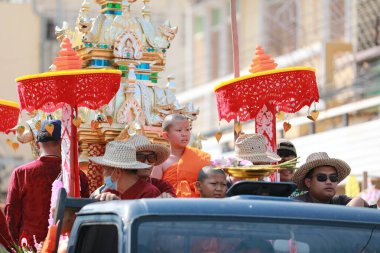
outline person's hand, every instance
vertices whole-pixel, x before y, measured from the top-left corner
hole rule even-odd
[[[120,200],[120,196],[119,198],[117,195],[110,192],[104,192],[106,193],[102,193],[95,196],[95,199],[102,201],[119,200]]]
[[[159,196],[156,198],[174,198],[170,193],[164,192]]]

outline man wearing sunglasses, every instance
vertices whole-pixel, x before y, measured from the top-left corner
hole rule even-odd
[[[293,181],[297,184],[299,190],[308,191],[307,193],[294,198],[302,201],[311,203],[332,204],[340,205],[368,207],[368,204],[362,199],[358,197],[352,199],[345,195],[336,195],[337,184],[349,175],[351,170],[349,165],[342,160],[329,157],[327,153],[323,152],[312,153],[307,159],[305,164],[301,166],[299,170],[296,171],[293,177]]]
[[[157,197],[164,198],[176,197],[176,195],[173,186],[169,183],[165,181],[159,179],[151,178],[150,176],[153,166],[159,165],[165,161],[168,157],[170,153],[169,149],[163,145],[159,144],[152,144],[146,136],[140,135],[134,135],[129,138],[126,142],[131,145],[136,149],[136,161],[149,165],[150,167],[143,169],[136,170],[136,174],[139,178],[144,180],[156,187],[162,194]],[[91,194],[90,198],[95,198],[101,195],[106,188],[106,184],[97,189]],[[110,193],[105,193],[108,195],[102,195],[103,198],[113,199]]]
[[[160,198],[165,198],[176,197],[175,191],[173,187],[170,183],[160,179],[152,178],[151,176],[152,168],[161,164],[168,158],[170,154],[170,150],[162,144],[154,144],[150,142],[148,138],[142,135],[135,135],[131,137],[126,141],[136,148],[136,160],[138,161],[153,166],[147,169],[137,171],[137,174],[139,177],[144,179],[156,187],[161,191]]]

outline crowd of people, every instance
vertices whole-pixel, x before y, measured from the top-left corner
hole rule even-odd
[[[86,198],[90,197],[102,201],[148,198],[179,198],[183,197],[204,198],[224,198],[229,187],[235,183],[244,179],[227,175],[223,169],[212,164],[210,155],[203,151],[189,147],[191,126],[187,118],[179,114],[174,114],[166,117],[162,125],[164,138],[170,143],[170,148],[160,144],[153,144],[143,135],[134,135],[126,141],[114,141],[107,143],[104,156],[90,157],[90,161],[103,167],[104,185],[90,194],[86,174],[80,172],[81,197]],[[0,212],[0,243],[9,250],[16,245],[28,245],[34,248],[47,237],[52,183],[61,177],[61,122],[57,120],[44,121],[36,138],[40,149],[40,157],[36,160],[15,169],[11,176],[5,208],[5,214]],[[303,202],[368,207],[367,203],[359,197],[351,199],[345,195],[336,195],[337,185],[349,175],[351,170],[349,165],[340,159],[330,158],[326,152],[312,153],[303,165],[298,168],[279,169],[280,182],[295,182],[298,188],[292,197]],[[281,163],[297,158],[297,152],[295,147],[290,141],[282,141],[278,144],[277,153],[267,151],[264,136],[257,134],[243,134],[236,139],[235,148],[236,158],[249,161],[254,165]],[[54,124],[54,131],[50,134],[46,129],[46,124]]]

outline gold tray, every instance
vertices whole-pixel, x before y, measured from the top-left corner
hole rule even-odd
[[[260,168],[258,165],[258,168],[250,167],[228,167],[222,168],[226,173],[234,177],[250,179],[257,179],[269,176],[272,173],[276,171],[276,168]]]

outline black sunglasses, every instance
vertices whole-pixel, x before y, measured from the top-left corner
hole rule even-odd
[[[319,173],[321,174],[317,174],[316,177],[317,181],[321,182],[325,182],[329,178],[330,181],[333,182],[338,182],[338,175],[336,174],[330,174],[330,175]]]
[[[136,153],[136,160],[140,162],[145,163],[147,161],[149,163],[155,163],[157,160],[157,155],[154,153],[147,154],[141,153]]]

